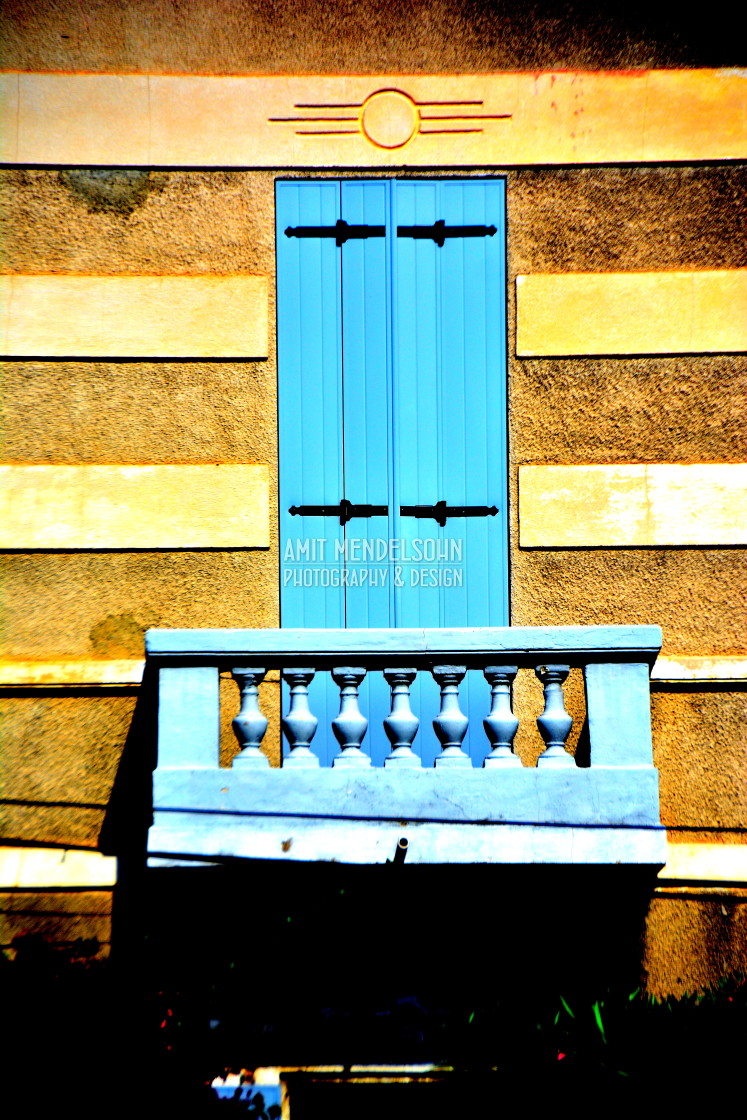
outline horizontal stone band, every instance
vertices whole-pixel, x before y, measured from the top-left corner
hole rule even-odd
[[[0,155],[3,162],[38,165],[275,167],[312,166],[401,166],[404,151],[411,166],[491,166],[744,159],[747,154],[747,80],[742,70],[680,70],[517,72],[467,75],[267,76],[198,76],[122,74],[7,73],[0,75]]]
[[[0,353],[9,357],[192,358],[265,358],[268,351],[268,277],[261,276],[145,276],[33,275],[7,274],[0,277]]]
[[[519,357],[743,352],[747,350],[747,269],[677,272],[540,274],[517,276],[517,353]]]
[[[710,546],[747,544],[747,464],[633,464],[629,465],[527,466],[519,467],[519,501],[520,545],[527,548]]]
[[[264,465],[132,465],[39,466],[13,465],[0,466],[0,548],[21,551],[33,549],[148,549],[269,547],[269,468]]]

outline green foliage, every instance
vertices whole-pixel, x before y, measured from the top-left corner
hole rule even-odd
[[[560,994],[554,1008],[539,1019],[536,1032],[544,1038],[546,1047],[540,1059],[550,1064],[553,1057],[567,1071],[569,1077],[595,1074],[607,1080],[632,1079],[642,1085],[660,1069],[687,1070],[690,1077],[723,1077],[728,1081],[740,1065],[738,1040],[747,1034],[747,975],[741,974],[724,980],[712,990],[661,999],[647,994],[639,987],[631,991],[608,989],[596,998],[577,996],[572,1001]]]

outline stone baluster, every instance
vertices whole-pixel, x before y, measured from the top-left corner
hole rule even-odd
[[[368,721],[360,711],[358,703],[358,689],[367,672],[364,668],[354,667],[337,667],[332,670],[332,677],[340,689],[340,712],[332,722],[333,732],[341,747],[341,752],[333,759],[333,766],[371,766],[371,758],[362,751],[360,745],[366,733]]]
[[[566,767],[575,766],[575,760],[564,748],[572,726],[572,718],[565,709],[562,686],[569,673],[569,665],[543,665],[535,669],[536,676],[543,682],[545,706],[543,713],[536,719],[542,737],[546,745],[546,749],[538,758],[537,766]]]
[[[518,666],[488,666],[482,671],[491,688],[491,709],[489,715],[482,722],[492,747],[491,751],[484,760],[483,767],[488,768],[512,766],[522,766],[521,760],[513,752],[513,741],[519,726],[519,719],[512,713],[511,698],[511,687],[518,670]]]
[[[391,689],[391,713],[384,721],[384,729],[393,749],[384,762],[385,767],[404,767],[419,768],[422,762],[412,749],[412,744],[418,732],[419,720],[412,711],[410,705],[410,686],[416,676],[416,669],[384,669],[384,676]]]
[[[441,690],[441,706],[439,715],[433,720],[433,726],[442,748],[434,763],[435,767],[446,766],[470,767],[472,762],[461,746],[466,734],[469,722],[468,717],[461,712],[459,705],[459,685],[466,673],[466,666],[444,665],[435,665],[431,671]]]
[[[311,712],[308,701],[308,687],[316,671],[312,668],[294,668],[283,671],[283,677],[290,689],[290,701],[288,713],[282,720],[282,727],[291,751],[283,760],[283,767],[302,767],[309,768],[320,767],[319,758],[310,750],[310,744],[317,730],[318,720]]]
[[[260,709],[258,699],[258,687],[265,675],[266,670],[262,668],[240,668],[232,670],[232,676],[239,686],[241,697],[241,705],[239,713],[232,721],[232,727],[241,748],[240,753],[233,759],[232,766],[241,767],[265,768],[269,766],[269,759],[261,752],[261,743],[267,729],[268,721]]]

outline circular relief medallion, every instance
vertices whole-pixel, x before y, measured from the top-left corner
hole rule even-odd
[[[418,107],[408,95],[396,90],[377,91],[365,100],[361,113],[361,126],[366,138],[376,146],[387,149],[395,149],[403,146],[419,131],[420,117]]]

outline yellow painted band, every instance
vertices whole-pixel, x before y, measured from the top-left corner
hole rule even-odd
[[[263,276],[121,276],[39,275],[0,275],[0,354],[15,357],[265,358],[268,352],[268,278]]]
[[[17,550],[40,549],[151,549],[269,547],[269,469],[263,465],[219,465],[137,466],[105,465],[63,466],[0,465],[0,548]]]
[[[142,681],[145,659],[105,659],[69,660],[49,661],[0,660],[0,687],[51,687],[102,686],[122,687],[139,685]],[[689,681],[720,682],[747,680],[747,656],[718,657],[681,655],[658,658],[651,672],[651,679],[661,681]],[[266,680],[279,680],[279,671],[269,671]]]
[[[519,468],[519,500],[520,546],[527,548],[707,546],[747,544],[747,464],[639,464],[629,465],[557,466],[524,466]]]
[[[0,687],[99,686],[133,686],[141,684],[145,663],[144,659],[93,659],[87,660],[26,661],[20,660],[0,660]]]
[[[740,682],[747,680],[747,656],[741,655],[732,657],[696,656],[659,656],[651,672],[651,680],[676,682],[685,681],[721,682],[726,683],[731,681]]]
[[[734,270],[675,272],[542,274],[517,276],[517,355],[521,357],[546,356],[687,353],[723,353],[747,351],[747,269]]]
[[[576,71],[455,75],[281,76],[181,76],[7,72],[0,75],[0,159],[22,164],[80,165],[292,167],[297,166],[490,166],[744,159],[747,154],[747,78],[743,70],[699,69],[620,72]]]
[[[0,849],[0,889],[36,889],[61,887],[98,888],[115,886],[117,878],[117,859],[94,851],[59,849],[11,847]]]
[[[666,865],[658,873],[658,879],[679,880],[691,880],[711,882],[747,882],[747,845],[723,844],[705,844],[667,843]]]

